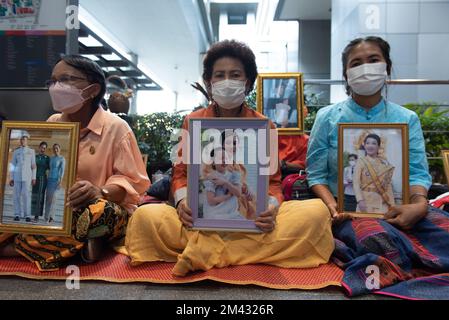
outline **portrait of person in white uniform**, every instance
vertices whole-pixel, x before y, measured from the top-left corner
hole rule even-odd
[[[34,186],[36,182],[36,170],[35,151],[31,148],[28,145],[29,134],[25,132],[21,135],[20,142],[20,146],[14,150],[12,160],[10,164],[10,180],[9,185],[13,187],[14,211],[15,216],[14,221],[19,221],[24,218],[26,222],[31,222],[31,196],[32,186]]]

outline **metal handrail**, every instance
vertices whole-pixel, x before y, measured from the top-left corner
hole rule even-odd
[[[437,80],[415,79],[397,79],[393,80],[387,80],[388,85],[449,85],[449,80]],[[343,80],[319,79],[308,79],[303,81],[305,85],[344,85],[347,83]],[[436,134],[444,134],[449,133],[449,131],[425,130],[423,130],[423,133]],[[442,160],[444,157],[435,156],[431,156],[426,158],[429,160]],[[328,105],[308,105],[307,108],[318,108],[323,107]],[[442,104],[438,107],[449,107],[449,105],[446,104]],[[308,130],[303,131],[308,135],[312,132]]]
[[[418,79],[397,79],[393,80],[387,80],[387,83],[393,85],[449,85],[449,80],[438,80]],[[303,84],[309,85],[313,84],[314,85],[344,85],[346,82],[343,80],[320,79],[319,79],[306,79]]]
[[[307,104],[308,109],[313,108],[318,108],[325,107],[329,105],[329,103],[325,103],[327,104]],[[449,108],[449,104],[438,104],[438,107],[442,107]]]

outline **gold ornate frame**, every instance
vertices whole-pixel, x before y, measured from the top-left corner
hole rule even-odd
[[[37,131],[40,132],[61,132],[66,133],[68,144],[66,148],[68,155],[66,161],[65,180],[66,178],[65,189],[65,195],[67,195],[69,188],[75,183],[78,157],[79,123],[45,122],[30,122],[4,121],[1,136],[1,145],[0,149],[1,153],[0,170],[0,232],[13,233],[19,233],[45,235],[60,236],[70,236],[72,224],[72,212],[71,208],[64,206],[64,215],[62,228],[53,226],[33,225],[29,223],[15,224],[7,224],[3,223],[3,211],[5,198],[5,186],[7,182],[8,172],[8,157],[10,152],[11,136],[12,130],[23,130],[29,132]],[[68,202],[65,198],[64,205]]]
[[[340,123],[338,126],[338,198],[338,212],[344,212],[344,184],[343,186],[344,174],[344,130],[349,129],[365,129],[369,130],[376,129],[397,129],[401,130],[402,146],[402,204],[409,204],[409,143],[408,138],[409,136],[407,124],[385,123],[379,123],[375,124],[367,123]],[[348,213],[355,217],[372,217],[377,218],[385,216],[381,213],[369,213],[347,212]]]
[[[442,150],[442,154],[444,167],[446,179],[447,184],[449,184],[449,150]]]
[[[264,88],[263,84],[264,80],[271,79],[296,79],[296,86],[297,90],[296,95],[297,108],[298,120],[298,128],[278,128],[278,135],[299,135],[303,134],[304,130],[304,92],[303,73],[265,73],[263,74],[259,74],[257,81],[257,111],[264,114]]]

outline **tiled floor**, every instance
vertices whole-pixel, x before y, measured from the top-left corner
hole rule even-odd
[[[131,284],[116,284],[100,282],[80,282],[80,290],[68,290],[64,281],[36,281],[9,277],[0,279],[0,300],[20,299],[35,300],[45,299],[58,300],[100,299],[105,300],[136,300],[140,299],[147,300],[344,300],[348,299],[342,292],[340,288],[334,287],[313,291],[291,290],[274,290],[253,286],[240,286],[221,284],[216,282],[208,281],[198,283],[182,285]],[[354,299],[369,300],[386,299],[382,296],[370,295]]]

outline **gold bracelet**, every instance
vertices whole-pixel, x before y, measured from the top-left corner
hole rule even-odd
[[[425,201],[428,201],[428,198],[426,194],[420,193],[413,193],[410,197],[409,199],[411,203],[412,202],[414,198],[419,197],[423,197],[427,200]]]

